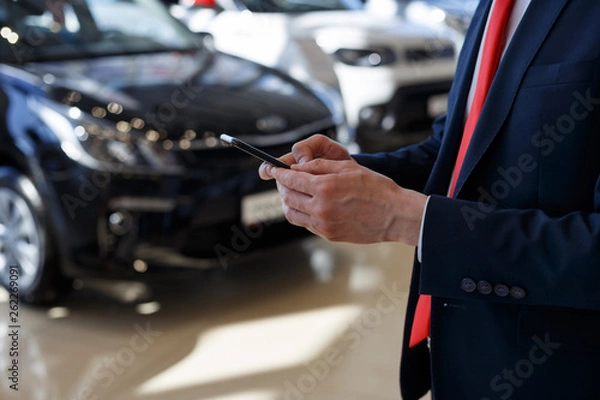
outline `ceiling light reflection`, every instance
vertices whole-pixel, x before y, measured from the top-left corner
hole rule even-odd
[[[135,308],[137,313],[140,314],[145,315],[149,315],[157,313],[161,308],[161,306],[159,302],[154,301],[152,302],[142,303],[138,304]]]
[[[47,313],[48,318],[52,319],[56,319],[65,318],[70,315],[69,309],[65,307],[53,307],[48,310]]]
[[[231,324],[211,329],[201,334],[195,348],[181,361],[156,375],[140,386],[138,393],[139,397],[150,396],[162,398],[164,394],[175,392],[183,388],[218,382],[295,367],[316,358],[339,340],[350,325],[361,313],[362,307],[354,305],[345,305],[298,313]],[[306,333],[306,328],[310,326],[310,334]]]

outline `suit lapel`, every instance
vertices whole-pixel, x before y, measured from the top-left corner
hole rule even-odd
[[[561,12],[569,0],[549,0],[539,1],[533,0],[513,38],[502,60],[482,111],[479,122],[475,130],[457,182],[457,193],[459,193],[466,180],[491,144],[503,125],[515,100],[520,84],[527,70]],[[462,120],[460,125],[455,121],[450,127],[453,131],[458,130],[462,133],[465,100],[467,95],[463,91],[461,100],[463,107],[457,110],[460,114],[455,113],[454,118]],[[473,73],[464,78],[470,83]],[[463,86],[470,86],[463,82]]]
[[[492,0],[482,0],[474,15],[459,58],[452,89],[449,94],[447,119],[444,132],[444,137],[437,161],[425,190],[426,193],[446,194],[447,189],[462,135],[466,104],[481,42]]]

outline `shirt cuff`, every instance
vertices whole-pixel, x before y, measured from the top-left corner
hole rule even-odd
[[[421,225],[420,230],[419,240],[417,250],[417,259],[420,264],[422,261],[422,252],[423,238],[423,234],[425,219],[427,207],[431,196],[428,196],[425,205],[423,212]]]

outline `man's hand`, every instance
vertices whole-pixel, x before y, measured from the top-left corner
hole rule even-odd
[[[313,160],[302,163],[293,164],[291,170],[273,167],[269,169],[268,175],[276,180],[283,200],[285,214],[290,223],[303,227],[327,240],[357,243],[373,243],[387,241],[398,241],[417,246],[419,237],[422,215],[427,197],[419,193],[401,188],[390,179],[373,171],[363,167],[345,155],[334,145],[331,149],[326,141],[320,141],[318,146],[300,146],[295,152]],[[287,162],[299,160],[293,153],[287,158],[282,159]],[[339,156],[342,160],[316,158],[320,155],[332,157]]]
[[[284,162],[290,165],[297,164],[302,164],[318,158],[322,158],[330,160],[352,160],[351,156],[345,148],[340,144],[323,135],[314,135],[309,138],[299,142],[294,145],[291,152],[279,158]],[[274,167],[268,163],[263,163],[259,169],[259,174],[262,179],[267,180],[274,179],[271,172]]]

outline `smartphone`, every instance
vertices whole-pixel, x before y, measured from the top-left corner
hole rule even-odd
[[[239,139],[230,136],[225,134],[220,134],[220,140],[227,144],[245,152],[261,160],[269,163],[275,166],[283,168],[290,169],[290,166],[271,155]]]

